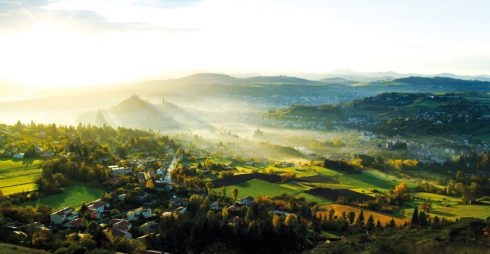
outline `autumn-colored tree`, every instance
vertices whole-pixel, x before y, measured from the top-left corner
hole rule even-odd
[[[210,220],[214,218],[215,214],[216,213],[212,210],[210,210],[207,212],[207,216],[206,216],[208,220]]]
[[[150,190],[154,189],[154,184],[152,180],[150,178],[146,183],[145,187],[147,188],[145,189],[150,189]]]
[[[212,192],[214,186],[212,182],[207,182],[206,185],[206,189],[209,196],[210,194],[211,196]]]
[[[287,215],[285,221],[285,225],[287,226],[291,226],[296,224],[297,220],[297,218],[295,214],[291,214],[291,213]]]
[[[329,220],[332,221],[333,221],[335,213],[335,211],[333,208],[329,210]]]
[[[430,212],[432,208],[432,204],[429,202],[422,202],[420,205],[420,210],[425,212],[428,213]]]
[[[221,215],[224,221],[225,220],[228,218],[228,211],[226,207],[225,206],[222,210]]]
[[[112,197],[109,193],[105,193],[102,198],[103,201],[109,202],[112,198]]]
[[[400,184],[395,187],[395,192],[397,192],[401,194],[404,193],[408,193],[408,187],[406,183],[402,182]]]

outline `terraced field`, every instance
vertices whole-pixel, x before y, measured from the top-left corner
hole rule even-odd
[[[26,191],[31,191],[36,189],[34,182],[35,177],[41,173],[40,162],[39,160],[0,160],[0,189],[4,195],[8,195]]]

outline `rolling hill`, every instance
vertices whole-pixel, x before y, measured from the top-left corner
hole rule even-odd
[[[140,98],[138,95],[133,95],[118,104],[108,109],[104,110],[92,111],[83,113],[78,116],[78,122],[85,124],[92,124],[100,126],[105,124],[111,126],[122,126],[131,128],[161,130],[163,131],[182,130],[189,128],[210,128],[196,116],[192,114],[172,103],[164,100],[159,104],[153,104]]]
[[[483,134],[489,130],[485,127],[490,125],[490,108],[487,102],[489,96],[485,94],[473,93],[453,93],[441,94],[419,93],[384,93],[378,95],[335,105],[311,106],[300,105],[278,110],[268,115],[273,119],[287,121],[294,118],[296,122],[317,122],[316,126],[341,126],[373,131],[380,133],[392,135],[409,134],[431,134],[435,135],[458,134]]]

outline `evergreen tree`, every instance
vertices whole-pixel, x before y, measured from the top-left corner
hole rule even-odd
[[[374,223],[374,219],[372,215],[371,214],[368,218],[366,225],[366,227],[368,230],[372,230],[373,229],[375,225]]]
[[[428,224],[428,219],[426,213],[423,211],[422,210],[419,214],[419,218],[418,219],[419,225],[423,226],[427,226],[429,223]]]
[[[238,195],[238,189],[237,188],[233,188],[232,193],[234,202],[236,202]]]
[[[394,229],[395,227],[396,229],[396,223],[393,218],[392,218],[390,222],[389,223],[389,227]]]
[[[335,213],[335,211],[333,208],[329,210],[329,221],[333,221]]]
[[[435,216],[431,225],[432,228],[439,229],[440,227],[440,220],[438,216]]]
[[[352,224],[354,223],[355,216],[356,216],[355,212],[351,211],[348,213],[348,215],[349,223]]]
[[[364,226],[365,220],[363,211],[362,209],[357,219],[356,224],[360,226]]]

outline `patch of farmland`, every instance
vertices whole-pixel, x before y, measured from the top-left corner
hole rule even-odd
[[[368,195],[363,194],[347,189],[340,189],[320,188],[312,188],[314,189],[307,190],[306,193],[307,193],[325,198],[331,200],[336,200],[340,197],[344,197],[349,199],[351,200],[355,200],[366,201],[373,200],[374,198]]]
[[[214,186],[215,187],[219,187],[224,186],[241,184],[251,180],[256,179],[262,180],[271,183],[277,183],[281,181],[282,180],[280,176],[276,175],[257,173],[252,173],[250,174],[243,174],[231,176],[220,179],[215,180],[212,182]]]
[[[296,181],[300,182],[315,183],[340,183],[336,180],[323,175],[314,175],[312,176],[308,176],[304,177],[296,178]]]
[[[384,225],[388,223],[393,219],[394,219],[396,224],[400,226],[404,224],[405,222],[409,222],[411,220],[408,218],[404,217],[400,217],[382,213],[364,209],[357,207],[345,205],[336,204],[332,204],[322,207],[328,212],[328,210],[333,209],[334,209],[336,217],[337,216],[342,216],[343,211],[347,214],[350,212],[355,212],[356,215],[356,219],[362,209],[366,221],[371,214],[376,222],[379,219],[382,224]]]

